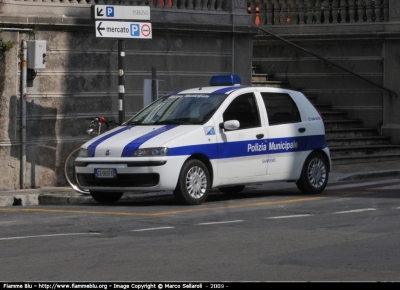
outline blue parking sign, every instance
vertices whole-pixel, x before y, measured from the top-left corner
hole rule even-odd
[[[109,17],[114,17],[114,7],[112,6],[106,6],[106,16]]]
[[[130,27],[130,32],[131,36],[140,36],[140,28],[139,24],[131,24]]]

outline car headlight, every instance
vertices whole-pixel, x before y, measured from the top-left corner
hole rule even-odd
[[[88,150],[83,148],[80,148],[78,155],[78,157],[87,157],[88,153]]]
[[[166,147],[160,147],[158,148],[144,148],[135,150],[133,154],[134,157],[140,157],[157,156],[167,156],[169,152],[169,149]]]

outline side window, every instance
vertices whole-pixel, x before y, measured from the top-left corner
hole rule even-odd
[[[275,125],[293,123],[301,122],[300,114],[296,104],[288,94],[274,93],[261,93],[266,109],[268,115],[269,125]]]
[[[255,97],[253,93],[249,93],[236,97],[223,114],[223,121],[234,120],[238,120],[240,124],[239,129],[252,128],[261,126],[259,111],[257,105]]]

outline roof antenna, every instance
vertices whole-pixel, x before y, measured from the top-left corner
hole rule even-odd
[[[209,81],[207,81],[203,82],[203,83],[199,88],[199,90],[202,90],[202,87]]]

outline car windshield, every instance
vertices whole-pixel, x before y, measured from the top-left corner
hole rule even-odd
[[[185,125],[202,124],[206,122],[213,114],[227,96],[226,94],[173,94],[159,99],[148,106],[125,123],[128,125],[138,125],[171,124],[181,124]]]

